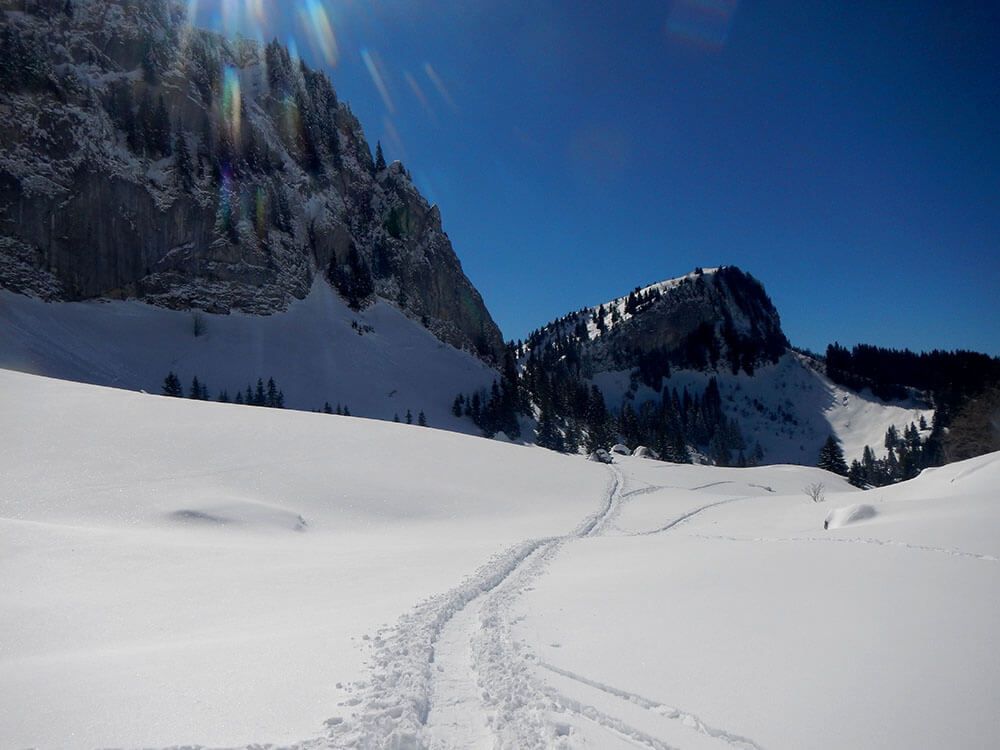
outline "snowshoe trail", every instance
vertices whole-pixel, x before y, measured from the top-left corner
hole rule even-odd
[[[451,748],[488,749],[494,746],[493,735],[489,725],[489,717],[484,709],[476,672],[473,667],[472,645],[468,636],[478,625],[482,603],[480,597],[455,614],[446,624],[440,633],[435,646],[431,683],[432,700],[426,724],[429,747],[433,750],[447,750]]]
[[[326,740],[330,747],[441,749],[507,747],[527,748],[548,746],[552,730],[546,715],[553,708],[551,700],[539,689],[527,656],[511,634],[513,603],[543,570],[565,542],[599,535],[621,506],[623,479],[620,469],[610,466],[611,478],[602,507],[566,536],[527,540],[494,557],[456,588],[423,602],[372,641],[371,679],[358,687],[363,696],[355,714],[348,719],[332,720]]]

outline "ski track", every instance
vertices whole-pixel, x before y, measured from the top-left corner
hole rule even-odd
[[[371,680],[355,686],[363,697],[347,702],[361,707],[348,719],[332,717],[324,744],[304,743],[298,747],[432,749],[462,747],[545,748],[552,730],[546,717],[552,705],[533,680],[527,658],[511,634],[513,602],[567,542],[598,535],[620,507],[624,479],[618,467],[609,466],[611,478],[603,505],[567,536],[526,540],[497,555],[456,588],[429,599],[402,616],[394,627],[380,632],[372,641]]]
[[[754,498],[744,496],[721,500],[698,507],[679,516],[665,525],[655,529],[639,532],[635,532],[630,536],[647,536],[662,533],[670,530],[697,515],[712,508],[742,500],[752,499]]]
[[[917,551],[938,553],[960,558],[974,559],[989,562],[1000,562],[1000,558],[988,554],[974,553],[953,549],[914,544],[893,540],[887,540],[872,538],[804,537],[742,537],[718,535],[690,534],[695,538],[740,542],[763,543],[783,543],[806,542],[860,544],[870,544],[880,546],[893,546]]]
[[[586,677],[540,660],[537,665],[544,669],[636,705],[664,718],[682,722],[685,726],[709,737],[723,741],[739,750],[763,750],[756,742],[740,735],[708,725],[695,714],[641,696]]]

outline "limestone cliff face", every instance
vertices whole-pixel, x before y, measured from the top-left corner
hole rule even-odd
[[[752,373],[757,366],[767,362],[776,362],[788,347],[777,312],[761,284],[751,276],[733,266],[697,271],[693,273],[636,290],[624,297],[572,313],[536,331],[526,343],[529,350],[542,351],[549,342],[561,337],[569,337],[579,342],[580,353],[588,373],[638,368],[642,375],[654,381],[672,366],[705,370],[724,368]]]
[[[440,212],[420,195],[402,164],[376,165],[358,120],[338,98],[327,77],[292,59],[282,45],[227,40],[187,25],[186,4],[171,0],[0,0],[0,286],[58,301],[99,297],[134,297],[162,306],[268,314],[285,308],[292,299],[305,296],[318,273],[329,279],[353,305],[363,306],[377,295],[392,302],[443,340],[496,361],[502,355],[503,341],[478,292],[465,276],[441,222]]]

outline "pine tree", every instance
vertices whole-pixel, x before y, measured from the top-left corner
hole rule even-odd
[[[865,477],[865,471],[863,465],[856,459],[852,461],[852,462],[848,471],[848,480],[851,485],[862,489],[866,487],[867,483]]]
[[[819,460],[817,466],[820,468],[847,477],[849,470],[845,461],[843,452],[835,436],[830,434],[820,451]]]
[[[386,163],[380,141],[378,141],[376,146],[375,167],[375,171],[379,172],[386,169]]]
[[[453,403],[452,412],[455,416],[460,418],[462,415],[464,401],[464,397],[462,394],[458,394],[455,399]]]
[[[156,124],[154,107],[149,89],[145,88],[141,96],[138,107],[137,118],[136,148],[132,148],[136,153],[140,153],[144,156],[152,150],[152,146],[155,141]]]
[[[176,135],[174,151],[175,155],[175,168],[178,180],[181,186],[186,190],[192,189],[194,182],[194,174],[191,156],[186,137],[182,131]]]
[[[413,424],[413,417],[411,412],[408,408],[405,418],[406,424],[411,425]]]
[[[258,378],[257,385],[252,397],[252,403],[256,406],[265,406],[267,402],[264,386],[262,379]]]
[[[199,380],[196,374],[193,378],[189,394],[189,398],[197,400],[201,398],[201,385]]]
[[[179,379],[173,371],[169,372],[164,381],[162,388],[163,395],[174,397],[183,397],[183,389]]]
[[[398,413],[395,413],[394,415],[393,422],[396,423],[400,423],[400,419]]]
[[[170,155],[172,151],[172,137],[170,120],[163,95],[160,95],[156,109],[153,116],[153,147],[159,155],[165,157]]]
[[[427,427],[427,420],[425,415],[423,411],[421,410],[418,415],[418,420],[417,422],[419,426]]]
[[[323,408],[323,413],[326,414],[333,414],[333,408],[329,402],[330,401],[326,401]]]

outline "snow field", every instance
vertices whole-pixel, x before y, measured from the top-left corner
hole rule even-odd
[[[322,735],[325,719],[345,715],[367,673],[365,639],[426,598],[448,590],[495,555],[527,538],[562,535],[603,504],[607,469],[556,454],[433,430],[351,418],[186,401],[101,388],[0,371],[0,424],[6,433],[0,463],[0,700],[0,747],[154,746],[190,743],[230,747],[256,742],[290,743]]]
[[[648,747],[695,747],[699,724],[724,746],[782,748],[920,748],[993,746],[1000,740],[1000,725],[995,721],[996,683],[1000,660],[991,645],[1000,615],[994,592],[1000,582],[1000,511],[988,483],[1000,477],[1000,458],[997,454],[937,470],[886,493],[875,517],[857,518],[835,531],[823,532],[823,522],[832,507],[849,509],[875,494],[832,490],[826,503],[814,503],[789,487],[813,480],[806,470],[790,467],[744,470],[656,466],[626,458],[619,460],[626,477],[676,474],[671,483],[681,488],[626,495],[615,529],[583,546],[565,548],[535,587],[518,602],[515,637],[533,645],[538,665],[537,678],[565,697],[576,720],[571,735],[582,746],[600,746],[609,730]],[[750,493],[734,476],[769,471],[773,492]],[[696,490],[689,480],[693,470],[720,483]],[[716,504],[727,487],[739,501]],[[691,496],[708,492],[701,512]],[[649,503],[654,507],[640,512],[634,507]]]
[[[167,399],[0,371],[0,415],[8,436],[0,460],[0,699],[0,745],[45,747],[287,744],[300,750],[324,748],[902,748],[987,747],[1000,744],[1000,728],[995,719],[1000,569],[1000,453],[933,470],[908,483],[863,493],[824,471],[791,465],[739,469],[678,465],[617,454],[612,465],[406,425]],[[814,504],[802,488],[824,482],[827,501]]]

